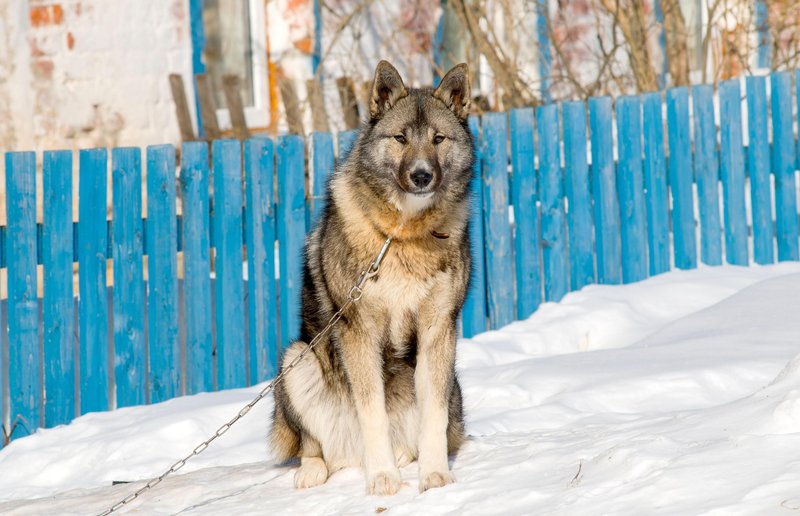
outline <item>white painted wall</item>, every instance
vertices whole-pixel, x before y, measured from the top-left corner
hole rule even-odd
[[[187,0],[0,0],[0,150],[35,150],[119,145],[136,146],[159,143],[178,143],[179,136],[168,79],[168,73],[181,73],[187,80],[191,75],[191,47]],[[192,95],[191,84],[187,84],[190,100]]]

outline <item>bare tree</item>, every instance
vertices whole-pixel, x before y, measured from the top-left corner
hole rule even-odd
[[[326,33],[322,63],[317,72],[331,79],[347,76],[358,85],[369,79],[377,57],[388,58],[397,63],[411,83],[425,85],[456,62],[469,61],[475,80],[473,91],[478,97],[473,104],[488,109],[505,109],[542,103],[542,84],[545,79],[550,99],[558,100],[653,91],[664,86],[685,86],[694,80],[715,82],[752,70],[759,45],[766,39],[771,45],[772,69],[786,69],[800,65],[800,3],[796,0],[769,0],[767,23],[761,13],[756,23],[754,0],[694,0],[689,6],[684,0],[659,0],[663,19],[656,19],[656,0],[446,0],[441,3],[418,0],[321,0]],[[548,44],[552,58],[549,67],[539,67],[539,44]],[[545,17],[547,42],[542,38],[541,17]],[[441,18],[441,39],[433,37]],[[665,83],[658,77],[665,70],[669,72]],[[330,86],[336,81],[323,81]]]
[[[661,0],[663,19],[667,62],[673,86],[684,86],[690,84],[689,72],[690,70],[689,63],[688,34],[684,17],[678,0]]]
[[[629,57],[631,70],[636,81],[638,92],[658,90],[658,84],[657,75],[652,64],[652,59],[648,48],[647,25],[643,2],[636,0],[625,1],[617,0],[600,0],[600,6],[613,16],[615,28],[619,28],[627,43],[626,49]]]
[[[490,24],[481,25],[481,20],[487,20],[486,2],[462,0],[449,0],[456,14],[458,15],[479,52],[485,57],[495,77],[502,89],[508,107],[517,107],[523,105],[530,105],[536,102],[530,86],[521,77],[515,60],[508,56],[506,50],[500,45],[497,37],[493,32]],[[502,11],[509,12],[511,8],[508,2],[497,2],[498,8]]]
[[[772,69],[794,69],[800,66],[800,3],[795,0],[773,0],[768,3],[768,28],[772,45]]]

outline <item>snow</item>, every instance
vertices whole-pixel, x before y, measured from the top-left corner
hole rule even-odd
[[[297,492],[292,486],[293,467],[275,465],[269,458],[265,438],[272,401],[268,398],[182,470],[130,504],[140,514],[360,514],[382,512],[397,514],[790,514],[800,507],[800,263],[790,263],[764,267],[724,267],[672,272],[628,286],[591,286],[540,308],[531,318],[459,343],[458,367],[464,393],[469,439],[451,464],[458,483],[419,495],[415,463],[401,470],[406,485],[395,497],[367,497],[361,470],[338,471],[321,487]],[[112,480],[144,480],[157,475],[207,437],[261,389],[257,387],[181,398],[159,404],[86,415],[65,426],[39,431],[0,450],[0,514],[83,514],[102,511],[143,483],[110,486]]]

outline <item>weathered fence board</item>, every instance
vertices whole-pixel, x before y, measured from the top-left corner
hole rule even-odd
[[[511,273],[513,265],[512,259],[511,230],[508,211],[509,203],[508,187],[507,124],[505,113],[487,113],[482,119],[482,156],[484,233],[485,241],[487,304],[490,326],[493,330],[514,321],[513,280]]]
[[[618,170],[618,183],[622,254],[622,275],[624,283],[639,281],[647,278],[647,253],[645,231],[645,216],[642,165],[641,122],[641,106],[639,97],[624,97],[617,100],[617,120],[619,161]]]
[[[302,286],[303,240],[324,208],[326,182],[334,167],[334,135],[314,132],[307,157],[302,136],[213,142],[211,170],[207,142],[185,142],[178,174],[172,145],[147,148],[146,205],[142,201],[142,150],[122,147],[111,151],[112,202],[108,221],[106,149],[79,151],[78,223],[72,221],[72,152],[43,153],[43,222],[36,226],[35,156],[31,153],[6,153],[7,227],[0,227],[0,265],[7,268],[8,315],[0,324],[8,333],[8,347],[0,352],[10,363],[0,365],[0,392],[8,393],[0,420],[18,423],[12,438],[26,435],[41,425],[68,423],[76,414],[166,399],[183,394],[256,384],[275,375],[281,348],[300,335],[299,301]],[[715,122],[715,99],[712,87],[681,88],[619,99],[601,98],[563,104],[563,132],[559,129],[559,106],[549,105],[470,117],[468,124],[476,144],[470,226],[474,271],[461,316],[462,334],[467,337],[530,315],[543,299],[555,300],[590,283],[630,283],[672,268],[691,268],[704,263],[727,264],[768,263],[778,260],[798,259],[797,144],[792,129],[794,93],[789,73],[771,75],[771,118],[764,78],[747,78],[748,148],[743,148],[741,101],[738,80],[722,83],[719,93],[719,122]],[[345,159],[358,133],[349,131],[338,134],[338,161]],[[745,195],[748,176],[751,190],[753,253],[750,257]],[[75,333],[74,262],[78,262],[78,328]],[[44,279],[41,317],[36,297],[37,277]],[[109,292],[105,275],[111,266],[114,288]],[[775,180],[775,205],[771,203],[771,174]],[[665,109],[669,159],[665,155]],[[699,220],[700,244],[697,250],[696,215]]]
[[[558,301],[568,292],[566,242],[567,238],[566,234],[563,181],[560,161],[559,142],[558,108],[554,103],[536,108],[537,127],[540,199],[541,199],[542,233],[541,240],[544,276],[544,293],[546,301]]]
[[[248,279],[249,363],[250,367],[249,383],[253,385],[276,375],[277,367],[277,305],[274,261],[275,223],[275,212],[273,200],[274,170],[274,146],[272,140],[264,139],[255,139],[245,142],[244,152],[246,207],[245,214]]]
[[[106,260],[108,244],[106,217],[107,167],[107,149],[102,149],[81,150],[79,160],[79,221],[78,226],[79,272],[80,397],[81,413],[109,410],[108,331],[108,301],[106,285]]]
[[[714,113],[713,87],[709,85],[700,85],[693,88],[694,142],[694,174],[697,187],[701,242],[701,262],[710,265],[722,265],[722,235],[719,202],[719,166],[717,156],[717,134]]]
[[[609,96],[589,99],[592,165],[591,170],[596,253],[597,269],[597,282],[603,284],[617,284],[622,282],[620,226],[615,167],[613,151],[612,102]]]
[[[485,262],[484,247],[482,170],[482,157],[480,143],[480,121],[478,117],[472,115],[468,120],[469,128],[476,145],[476,151],[471,188],[472,192],[472,209],[469,229],[469,233],[472,250],[472,281],[462,309],[462,334],[468,338],[487,330],[487,317],[485,279]]]
[[[73,256],[74,252],[72,192],[72,153],[68,151],[44,152],[43,161],[43,273],[43,340],[45,387],[46,400],[44,418],[44,426],[51,427],[67,423],[76,415],[75,376],[75,310],[73,286]]]
[[[145,301],[143,265],[144,240],[142,220],[142,186],[141,151],[137,148],[118,148],[112,150],[113,246],[113,276],[114,280],[113,303],[114,381],[116,388],[116,408],[146,403],[145,376]]]
[[[776,236],[779,261],[798,260],[798,237],[797,192],[795,181],[795,146],[793,134],[793,115],[791,85],[791,76],[787,71],[771,75],[771,109],[773,125],[772,167],[776,200]]]
[[[748,173],[750,181],[753,240],[753,260],[759,264],[768,264],[774,262],[774,231],[773,227],[770,176],[770,158],[766,88],[766,79],[762,77],[747,77],[746,84],[746,93],[747,97],[749,142],[747,155]]]
[[[281,349],[300,336],[300,321],[299,317],[302,282],[303,248],[305,232],[304,150],[302,136],[288,135],[278,138],[277,157],[278,184],[277,221],[277,237],[279,242],[280,296],[280,337]]]
[[[176,251],[177,247],[175,153],[173,146],[149,146],[147,150],[147,212],[148,254],[148,294],[149,382],[150,397],[153,403],[178,396],[181,388],[180,347],[178,336],[178,296]],[[236,163],[237,188],[241,193],[240,165]],[[241,214],[241,194],[237,205]],[[241,265],[238,271],[241,282]],[[221,235],[219,239],[224,241],[225,235]],[[238,247],[241,254],[241,242]]]
[[[578,290],[595,281],[594,270],[594,257],[592,223],[592,210],[589,171],[587,156],[586,108],[584,102],[568,102],[563,105],[563,119],[565,170],[565,190],[569,209],[567,214],[570,281],[570,290]]]
[[[245,363],[244,300],[242,237],[243,233],[242,210],[243,204],[241,166],[241,147],[236,140],[216,140],[212,145],[214,200],[213,211],[214,243],[215,249],[214,260],[215,282],[217,385],[219,389],[247,386],[247,375],[241,372]]]
[[[215,380],[212,366],[212,311],[211,302],[209,220],[209,176],[208,145],[204,142],[187,142],[182,145],[180,178],[183,222],[182,228],[184,279],[186,363],[186,393],[191,394],[213,390]]]
[[[683,87],[666,90],[669,152],[668,172],[669,186],[672,199],[672,227],[674,242],[674,265],[681,269],[689,269],[697,267],[695,222],[692,183],[691,142],[689,128],[689,120],[688,89]]]
[[[744,155],[741,120],[741,99],[738,78],[720,84],[720,132],[721,176],[724,196],[725,238],[726,262],[736,265],[748,265],[748,234],[746,216]]]
[[[8,217],[7,236],[5,241],[8,264],[8,301],[9,393],[10,420],[12,425],[16,422],[15,438],[32,433],[40,424],[41,409],[40,356],[38,342],[38,321],[36,255],[36,163],[35,154],[31,152],[6,153],[6,184]]]
[[[517,300],[516,309],[516,319],[525,319],[536,310],[541,301],[541,291],[539,249],[539,216],[537,207],[536,174],[534,150],[534,111],[530,108],[512,110],[509,114],[512,174],[511,191],[511,202],[513,207],[515,224],[514,249]]]
[[[655,275],[668,271],[670,267],[669,212],[667,182],[664,146],[664,133],[662,113],[662,98],[661,93],[648,93],[642,95],[643,111],[643,139],[644,159],[643,166],[644,172],[645,200],[647,211],[648,250],[649,260],[649,275]]]

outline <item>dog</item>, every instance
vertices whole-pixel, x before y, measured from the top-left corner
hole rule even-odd
[[[270,443],[276,459],[283,463],[299,457],[300,465],[293,480],[297,489],[322,485],[332,473],[344,467],[364,467],[368,494],[393,495],[401,486],[400,468],[417,459],[420,492],[454,482],[447,457],[458,450],[464,439],[462,396],[455,370],[457,320],[469,286],[471,259],[468,227],[474,145],[467,123],[471,84],[465,63],[450,69],[436,89],[408,89],[394,66],[382,60],[376,69],[370,101],[369,120],[364,123],[349,155],[337,168],[328,182],[326,208],[305,243],[301,338],[287,347],[282,357],[281,372],[297,357],[347,300],[351,288],[376,257],[388,237],[393,239],[376,275],[365,283],[362,297],[276,387]]]

